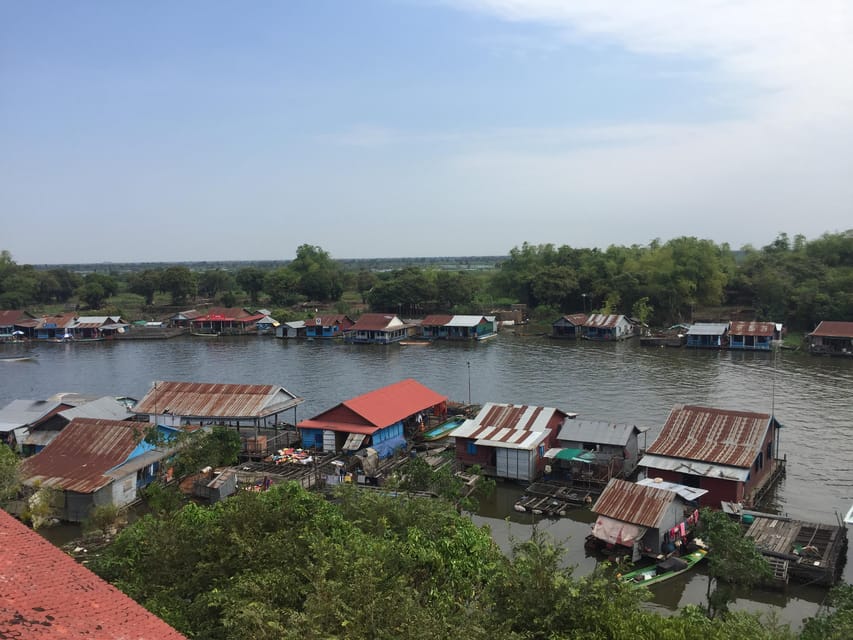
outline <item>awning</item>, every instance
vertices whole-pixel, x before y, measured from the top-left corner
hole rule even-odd
[[[355,451],[360,449],[366,437],[367,434],[351,433],[347,438],[343,446],[343,450],[348,451]]]
[[[647,530],[646,528],[641,526],[624,522],[600,515],[596,520],[592,528],[592,535],[596,538],[610,544],[617,544],[628,547],[632,547],[635,543],[643,537]]]
[[[585,463],[594,462],[595,456],[593,452],[586,452],[582,449],[564,448],[551,448],[546,452],[544,457],[557,460],[586,462]]]

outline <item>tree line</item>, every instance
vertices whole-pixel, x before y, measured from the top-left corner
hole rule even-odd
[[[41,270],[15,264],[7,250],[0,255],[0,308],[22,308],[74,300],[92,309],[100,308],[119,291],[135,294],[151,307],[158,292],[169,294],[172,305],[181,305],[201,299],[218,301],[229,307],[244,302],[285,308],[306,301],[347,306],[341,302],[346,291],[371,309],[415,316],[430,313],[486,313],[513,303],[523,303],[543,317],[572,312],[621,313],[658,327],[692,320],[718,307],[744,308],[754,319],[781,322],[794,329],[809,330],[822,320],[853,320],[853,229],[842,233],[827,233],[810,242],[799,234],[792,239],[783,233],[763,248],[746,246],[734,251],[726,244],[685,236],[662,242],[656,239],[647,245],[611,246],[605,249],[523,244],[513,249],[491,269],[455,269],[416,262],[397,268],[379,271],[333,259],[323,248],[310,245],[299,246],[294,261],[274,267],[248,266],[233,271],[218,268],[193,271],[182,264],[125,273],[120,272],[79,274],[64,268]]]

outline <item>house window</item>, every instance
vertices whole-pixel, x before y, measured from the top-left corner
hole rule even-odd
[[[767,443],[766,452],[766,456],[768,460],[772,460],[772,441]]]
[[[538,452],[539,458],[544,458],[545,454],[545,448],[544,444],[538,446]]]
[[[467,454],[473,456],[477,454],[477,447],[475,443],[473,442],[468,442],[466,452],[467,450]]]

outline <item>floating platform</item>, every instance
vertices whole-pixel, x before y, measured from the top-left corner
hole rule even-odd
[[[795,581],[813,584],[832,585],[838,581],[846,554],[847,544],[847,529],[841,524],[834,525],[811,523],[780,516],[755,512],[743,512],[742,520],[746,523],[751,516],[752,521],[745,534],[755,542],[757,548],[770,563],[776,579],[781,582]]]
[[[563,516],[570,510],[591,506],[600,492],[597,488],[584,488],[542,482],[531,484],[525,491],[525,495],[515,503],[514,510],[521,512],[531,512],[538,515]]]

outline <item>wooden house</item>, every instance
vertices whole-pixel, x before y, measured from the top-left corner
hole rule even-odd
[[[446,413],[447,398],[412,379],[406,379],[341,403],[334,407],[298,424],[304,448],[313,448],[328,452],[354,452],[368,446],[375,450],[380,458],[389,457],[395,450],[406,447],[407,429],[414,429],[426,413],[443,417]]]
[[[17,326],[34,320],[33,316],[22,310],[0,310],[0,342],[16,339],[19,336],[27,335],[25,331]]]
[[[179,427],[190,425],[204,426],[213,424],[238,427],[271,428],[286,424],[281,415],[292,409],[295,423],[296,408],[304,399],[293,394],[281,386],[271,385],[230,384],[165,381],[157,381],[143,399],[133,408],[133,412],[141,419],[160,425]]]
[[[175,328],[182,328],[189,329],[193,321],[204,315],[203,313],[194,309],[179,312],[173,315],[168,318],[168,326]]]
[[[73,337],[68,328],[74,323],[76,314],[73,312],[49,316],[45,316],[37,318],[33,321],[32,335],[35,339],[52,341],[65,340],[69,340]]]
[[[697,520],[697,500],[705,494],[705,490],[654,480],[633,483],[620,479],[611,479],[591,509],[596,516],[591,535],[603,545],[630,550],[632,561],[636,562],[643,556],[662,557],[674,550],[676,543],[683,543],[688,531]]]
[[[583,337],[589,340],[602,341],[616,341],[626,339],[632,337],[635,333],[633,324],[625,315],[605,314],[591,314],[587,318],[583,325]]]
[[[638,438],[641,433],[645,433],[646,429],[630,424],[616,424],[600,421],[572,419],[565,422],[557,437],[557,447],[580,450],[592,454],[586,458],[589,463],[607,468],[607,477],[628,477],[633,474],[637,467],[640,448]]]
[[[3,596],[0,602],[0,637],[34,640],[54,640],[60,638],[90,638],[102,640],[140,639],[185,640],[184,636],[38,533],[0,509],[0,569]]]
[[[275,336],[278,338],[288,339],[299,338],[303,338],[307,337],[307,329],[305,321],[301,320],[296,321],[282,322],[275,330]]]
[[[5,444],[15,450],[20,450],[31,426],[41,420],[47,419],[64,410],[71,409],[75,405],[56,399],[41,400],[15,399],[0,410],[0,446]]]
[[[449,315],[433,314],[424,318],[420,326],[420,333],[423,338],[432,339],[442,339],[448,337],[448,331],[447,324],[452,320],[453,316]]]
[[[767,351],[771,350],[773,340],[781,337],[776,324],[771,322],[759,322],[731,321],[728,332],[728,348],[735,350],[744,350]]]
[[[263,317],[258,320],[255,325],[257,331],[259,335],[267,335],[274,334],[276,329],[280,326],[281,323],[268,314],[264,314]]]
[[[347,342],[358,343],[388,344],[400,341],[408,337],[411,325],[404,323],[396,314],[368,313],[362,315],[344,334],[344,338]]]
[[[538,406],[486,403],[475,418],[467,420],[453,432],[456,450],[456,458],[464,465],[480,465],[486,474],[502,478],[531,482],[541,476],[547,463],[546,452],[556,445],[558,433],[567,419],[567,414],[559,409]]]
[[[807,335],[810,353],[818,355],[845,356],[853,357],[853,322],[829,321],[821,321],[812,333]]]
[[[339,314],[335,315],[324,315],[318,316],[305,322],[305,337],[310,338],[326,339],[342,337],[344,333],[352,328],[355,322],[345,314]]]
[[[722,501],[753,505],[778,477],[784,467],[784,461],[777,458],[779,422],[768,414],[710,408],[697,406],[679,405],[672,409],[659,435],[646,452],[639,464],[649,477],[659,477],[667,481],[707,490],[708,494],[703,497],[703,505],[718,509]]]
[[[63,521],[81,522],[87,519],[95,507],[102,505],[126,506],[138,499],[138,490],[148,485],[156,477],[161,461],[173,453],[171,448],[159,448],[145,440],[146,430],[143,425],[134,422],[75,418],[39,453],[21,462],[22,483],[32,487],[41,486],[56,490],[61,497],[54,506]],[[177,430],[166,427],[157,427],[166,440],[175,435]]]
[[[71,340],[97,340],[109,338],[113,338],[122,333],[130,326],[118,316],[79,316],[66,326],[66,333],[70,334]]]
[[[562,316],[552,323],[552,330],[551,337],[556,338],[581,338],[584,332],[584,326],[588,319],[587,315],[583,313],[577,313]]]
[[[72,400],[63,403],[74,402],[74,406],[55,412],[51,412],[46,416],[34,422],[29,426],[27,435],[22,440],[22,454],[27,457],[39,452],[52,442],[67,425],[76,418],[86,418],[117,421],[131,420],[135,416],[128,408],[127,404],[111,396],[102,397],[80,402]]]
[[[728,338],[729,322],[722,323],[696,323],[690,326],[687,332],[687,339],[686,346],[692,348],[702,348],[717,349],[724,348],[728,343]]]
[[[190,321],[190,326],[193,333],[205,335],[241,335],[256,331],[258,322],[264,318],[264,314],[255,313],[243,308],[216,307]]]
[[[447,333],[446,337],[450,340],[483,340],[497,335],[497,322],[495,316],[463,315],[454,315],[444,326]]]

